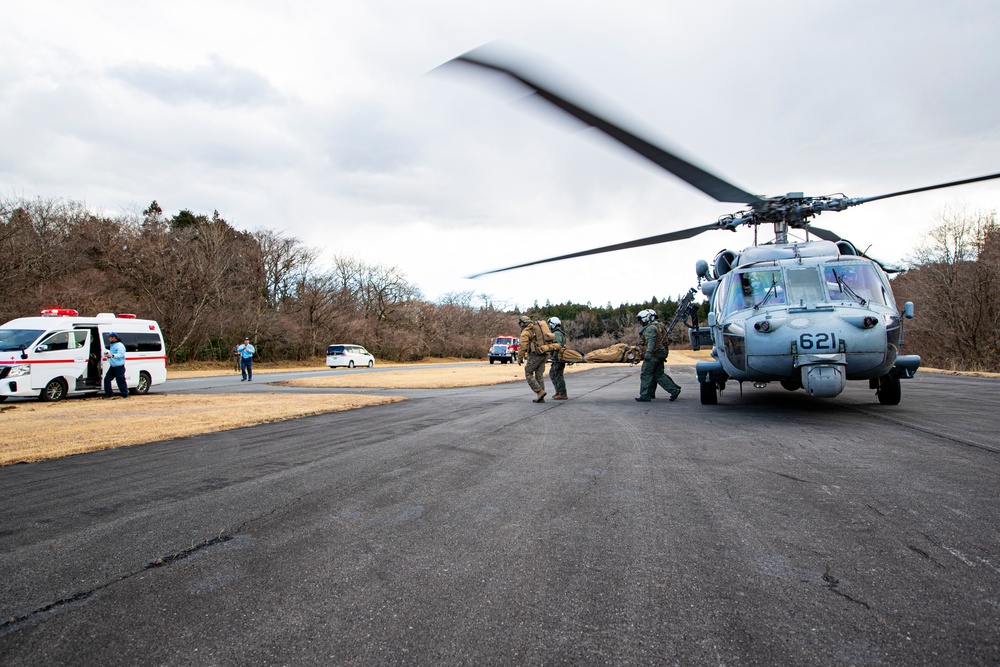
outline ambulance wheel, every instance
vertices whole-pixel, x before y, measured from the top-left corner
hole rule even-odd
[[[354,360],[350,360],[348,364],[348,368],[351,369],[353,369],[355,365],[353,361]]]
[[[3,401],[7,400],[8,396],[4,395],[2,396],[0,396],[0,403],[5,402]]]
[[[717,386],[714,381],[709,381],[707,382],[700,382],[700,393],[701,403],[704,405],[716,405],[718,401]]]
[[[151,379],[148,373],[142,370],[139,375],[139,380],[138,384],[133,392],[140,395],[144,395],[148,393],[151,385]]]
[[[41,392],[39,397],[41,401],[50,402],[55,402],[60,400],[66,396],[66,386],[64,382],[61,378],[55,378],[49,382]]]
[[[373,368],[374,366],[374,362],[375,361],[371,360],[367,363],[368,368]]]
[[[489,362],[492,366],[493,363],[494,365],[495,359],[491,358],[490,357]]]

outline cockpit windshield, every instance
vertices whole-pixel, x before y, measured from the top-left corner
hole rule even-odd
[[[892,305],[888,291],[879,276],[875,267],[869,264],[846,264],[839,263],[823,266],[824,279],[831,301],[851,301],[865,305],[872,303],[883,305]]]
[[[740,310],[752,308],[758,308],[764,305],[781,305],[786,303],[784,279],[780,270],[767,270],[747,271],[736,274],[730,283],[730,291],[726,303],[725,312],[734,312]]]
[[[839,262],[817,266],[801,266],[762,270],[747,269],[729,274],[725,297],[721,304],[722,315],[749,309],[756,310],[766,306],[785,305],[792,307],[811,307],[819,304],[844,302],[863,305],[875,304],[893,307],[892,295],[876,267],[868,263],[850,263]]]
[[[825,298],[818,272],[816,267],[787,268],[787,277],[789,302],[791,305],[808,306],[825,302]]]
[[[22,349],[22,346],[28,347],[44,333],[44,330],[1,329],[0,330],[0,351],[13,351]]]

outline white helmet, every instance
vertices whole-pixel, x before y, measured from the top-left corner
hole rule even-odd
[[[640,311],[637,315],[637,321],[642,324],[646,325],[657,320],[657,316],[654,310],[648,309]]]
[[[554,316],[549,318],[548,318],[547,322],[551,330],[555,330],[561,328],[561,322],[560,318]]]

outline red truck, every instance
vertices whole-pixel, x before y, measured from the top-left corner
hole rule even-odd
[[[497,360],[503,364],[516,362],[519,345],[519,337],[511,336],[498,336],[492,340],[491,347],[488,356],[491,365]]]

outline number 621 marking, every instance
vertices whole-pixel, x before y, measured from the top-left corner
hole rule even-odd
[[[799,336],[799,350],[828,349],[836,349],[837,343],[836,337],[834,333],[804,333]]]

